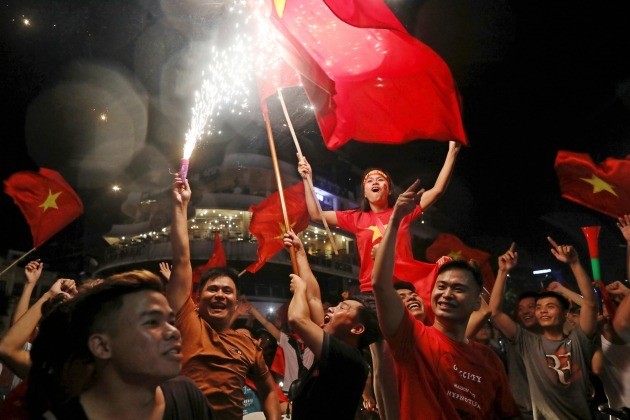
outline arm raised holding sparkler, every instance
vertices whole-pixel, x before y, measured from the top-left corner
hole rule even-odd
[[[190,256],[190,249],[187,225],[187,210],[191,195],[191,190],[187,180],[182,178],[176,177],[173,184],[172,194],[173,196],[173,210],[171,232],[172,254],[173,252],[171,274],[167,288],[167,297],[172,309],[176,312],[184,305],[190,294],[192,283],[192,270]]]

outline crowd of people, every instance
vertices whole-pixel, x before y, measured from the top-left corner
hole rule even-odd
[[[305,198],[311,217],[356,234],[361,262],[359,294],[347,296],[336,306],[325,305],[301,239],[290,229],[284,236],[284,246],[295,255],[297,270],[286,282],[292,294],[284,320],[265,316],[239,292],[239,274],[228,267],[213,267],[204,272],[194,295],[187,215],[192,193],[187,180],[176,177],[172,189],[171,264],[161,263],[158,275],[141,269],[76,284],[73,280],[60,279],[30,307],[31,294],[43,269],[42,261],[32,261],[25,266],[26,281],[9,329],[0,342],[0,383],[5,399],[0,406],[1,419],[45,418],[50,419],[282,419],[489,419],[494,418],[597,419],[600,403],[622,413],[630,406],[630,289],[620,280],[605,286],[613,305],[602,306],[574,247],[548,239],[552,255],[572,271],[578,291],[553,281],[545,290],[528,291],[518,297],[513,316],[504,312],[503,302],[510,271],[519,263],[515,243],[499,258],[496,280],[490,294],[484,293],[484,280],[475,262],[446,258],[425,267],[434,276],[423,292],[412,279],[398,278],[400,259],[412,258],[409,224],[446,191],[460,146],[452,142],[434,187],[424,192],[417,181],[395,199],[390,176],[380,168],[367,171],[363,179],[364,202],[359,210],[318,212],[308,188]],[[630,245],[630,214],[619,219],[618,227],[625,241]],[[303,157],[297,169],[307,183],[313,172]],[[630,272],[630,247],[626,264]]]

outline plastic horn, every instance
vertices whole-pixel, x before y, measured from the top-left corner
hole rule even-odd
[[[180,162],[181,165],[178,174],[179,172],[179,175],[182,180],[186,179],[189,165],[189,160],[185,158],[182,158]]]
[[[610,316],[614,316],[615,307],[601,279],[600,263],[599,258],[599,250],[598,239],[601,227],[599,226],[589,226],[581,228],[587,242],[593,276],[593,285],[600,303],[600,313],[602,313],[603,306],[605,306]]]

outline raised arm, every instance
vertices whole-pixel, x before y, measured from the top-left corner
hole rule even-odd
[[[29,262],[26,266],[24,271],[26,280],[21,294],[11,319],[11,325],[13,325],[28,309],[32,293],[35,288],[43,270],[43,264],[40,259]]]
[[[371,278],[376,304],[378,319],[382,333],[386,336],[391,336],[395,334],[405,314],[406,309],[402,301],[394,289],[392,281],[394,268],[396,239],[401,221],[404,217],[412,212],[421,198],[424,191],[418,190],[420,182],[416,180],[409,188],[398,197],[387,228],[385,234],[377,252]]]
[[[573,246],[567,245],[559,245],[550,237],[547,239],[552,246],[551,253],[560,261],[568,264],[572,271],[576,279],[582,298],[582,303],[580,312],[579,323],[580,327],[587,337],[593,337],[597,330],[598,301],[592,286],[590,278],[581,264],[577,253]]]
[[[449,149],[443,166],[437,178],[434,187],[423,193],[419,203],[424,211],[428,208],[445,192],[453,172],[457,156],[461,148],[462,144],[450,140],[449,145]]]
[[[312,321],[306,295],[307,285],[305,281],[295,274],[291,274],[291,284],[290,289],[293,294],[288,310],[288,320],[291,327],[302,339],[307,347],[312,351],[316,358],[320,358],[323,344],[324,333],[321,327]]]
[[[516,244],[512,243],[508,251],[499,257],[498,262],[498,268],[497,277],[491,295],[489,305],[493,323],[501,332],[505,337],[511,340],[516,336],[517,330],[517,325],[512,318],[503,312],[503,300],[505,292],[506,281],[510,270],[516,266],[518,262],[518,252],[515,251]]]
[[[312,170],[310,165],[304,156],[298,154],[298,171],[302,178],[304,183],[306,204],[311,220],[317,222],[322,222],[322,219],[317,208],[314,196],[309,184],[309,180],[310,178],[312,183]],[[337,217],[335,211],[322,211],[328,225],[334,226],[338,225]]]
[[[319,285],[310,267],[306,253],[302,243],[298,236],[291,230],[284,235],[284,243],[285,247],[292,247],[295,249],[299,275],[305,282],[307,287],[306,292],[306,297],[310,312],[311,319],[319,326],[324,322],[324,311],[321,297],[321,293]]]
[[[486,298],[482,294],[481,301],[481,306],[479,310],[472,312],[472,313],[468,322],[465,334],[465,338],[473,338],[490,317],[491,313],[489,305],[486,300]]]
[[[174,182],[172,191],[173,209],[171,230],[172,258],[172,266],[170,278],[166,288],[166,295],[172,309],[176,312],[182,307],[190,295],[192,284],[192,270],[190,256],[190,249],[187,222],[187,210],[191,195],[191,191],[187,180],[182,180],[176,177]]]
[[[274,338],[278,341],[280,340],[281,332],[273,323],[266,319],[266,318],[255,306],[248,302],[244,296],[241,296],[241,301],[245,306],[248,313],[252,315],[257,320],[261,323],[264,328],[272,334]]]
[[[31,366],[30,353],[22,348],[28,341],[42,317],[42,307],[45,302],[59,294],[64,294],[70,297],[76,295],[77,291],[74,280],[65,279],[58,279],[51,287],[48,291],[41,296],[37,302],[26,311],[6,333],[0,342],[0,357],[5,365],[9,367],[17,376],[23,379],[27,376]]]
[[[619,228],[626,242],[626,278],[630,281],[630,214],[627,214],[622,217],[619,217],[617,225]]]
[[[583,303],[583,297],[577,293],[569,289],[558,282],[555,281],[550,283],[546,290],[548,290],[561,294],[575,304],[581,307]]]

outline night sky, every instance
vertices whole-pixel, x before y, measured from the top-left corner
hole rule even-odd
[[[552,164],[558,149],[589,153],[595,160],[630,155],[630,16],[615,5],[564,1],[477,1],[473,2],[392,0],[387,3],[412,34],[434,49],[449,64],[463,97],[464,123],[472,146],[462,151],[449,190],[426,218],[438,230],[453,233],[469,244],[499,255],[515,239],[530,267],[553,265],[545,240],[548,234],[577,245],[584,258],[587,254],[579,226],[602,224],[602,267],[605,281],[624,276],[622,239],[612,219],[561,198]],[[45,166],[60,171],[85,201],[86,214],[68,230],[67,239],[78,238],[84,253],[95,253],[102,244],[100,237],[115,222],[124,220],[120,208],[126,188],[159,189],[170,184],[168,170],[179,158],[193,90],[200,79],[187,76],[198,72],[206,43],[219,41],[226,11],[221,2],[129,0],[24,0],[3,2],[0,6],[0,67],[2,143],[0,174],[4,180],[15,171]],[[398,185],[403,186],[418,176],[431,186],[446,153],[446,144],[420,141],[397,147],[351,143],[332,153],[316,142],[312,126],[301,127],[312,132],[304,151],[322,163],[313,168],[317,172],[335,152],[359,167],[380,166],[390,170]],[[8,195],[0,198],[0,251],[31,248],[29,229]],[[251,148],[254,142],[264,138],[262,125],[249,116],[246,123],[232,123],[231,135],[206,142],[199,156],[212,154],[214,148],[239,147]],[[260,131],[260,136],[235,128],[241,125]],[[111,192],[111,184],[123,184],[121,195]],[[52,253],[51,245],[44,245],[40,254]]]

